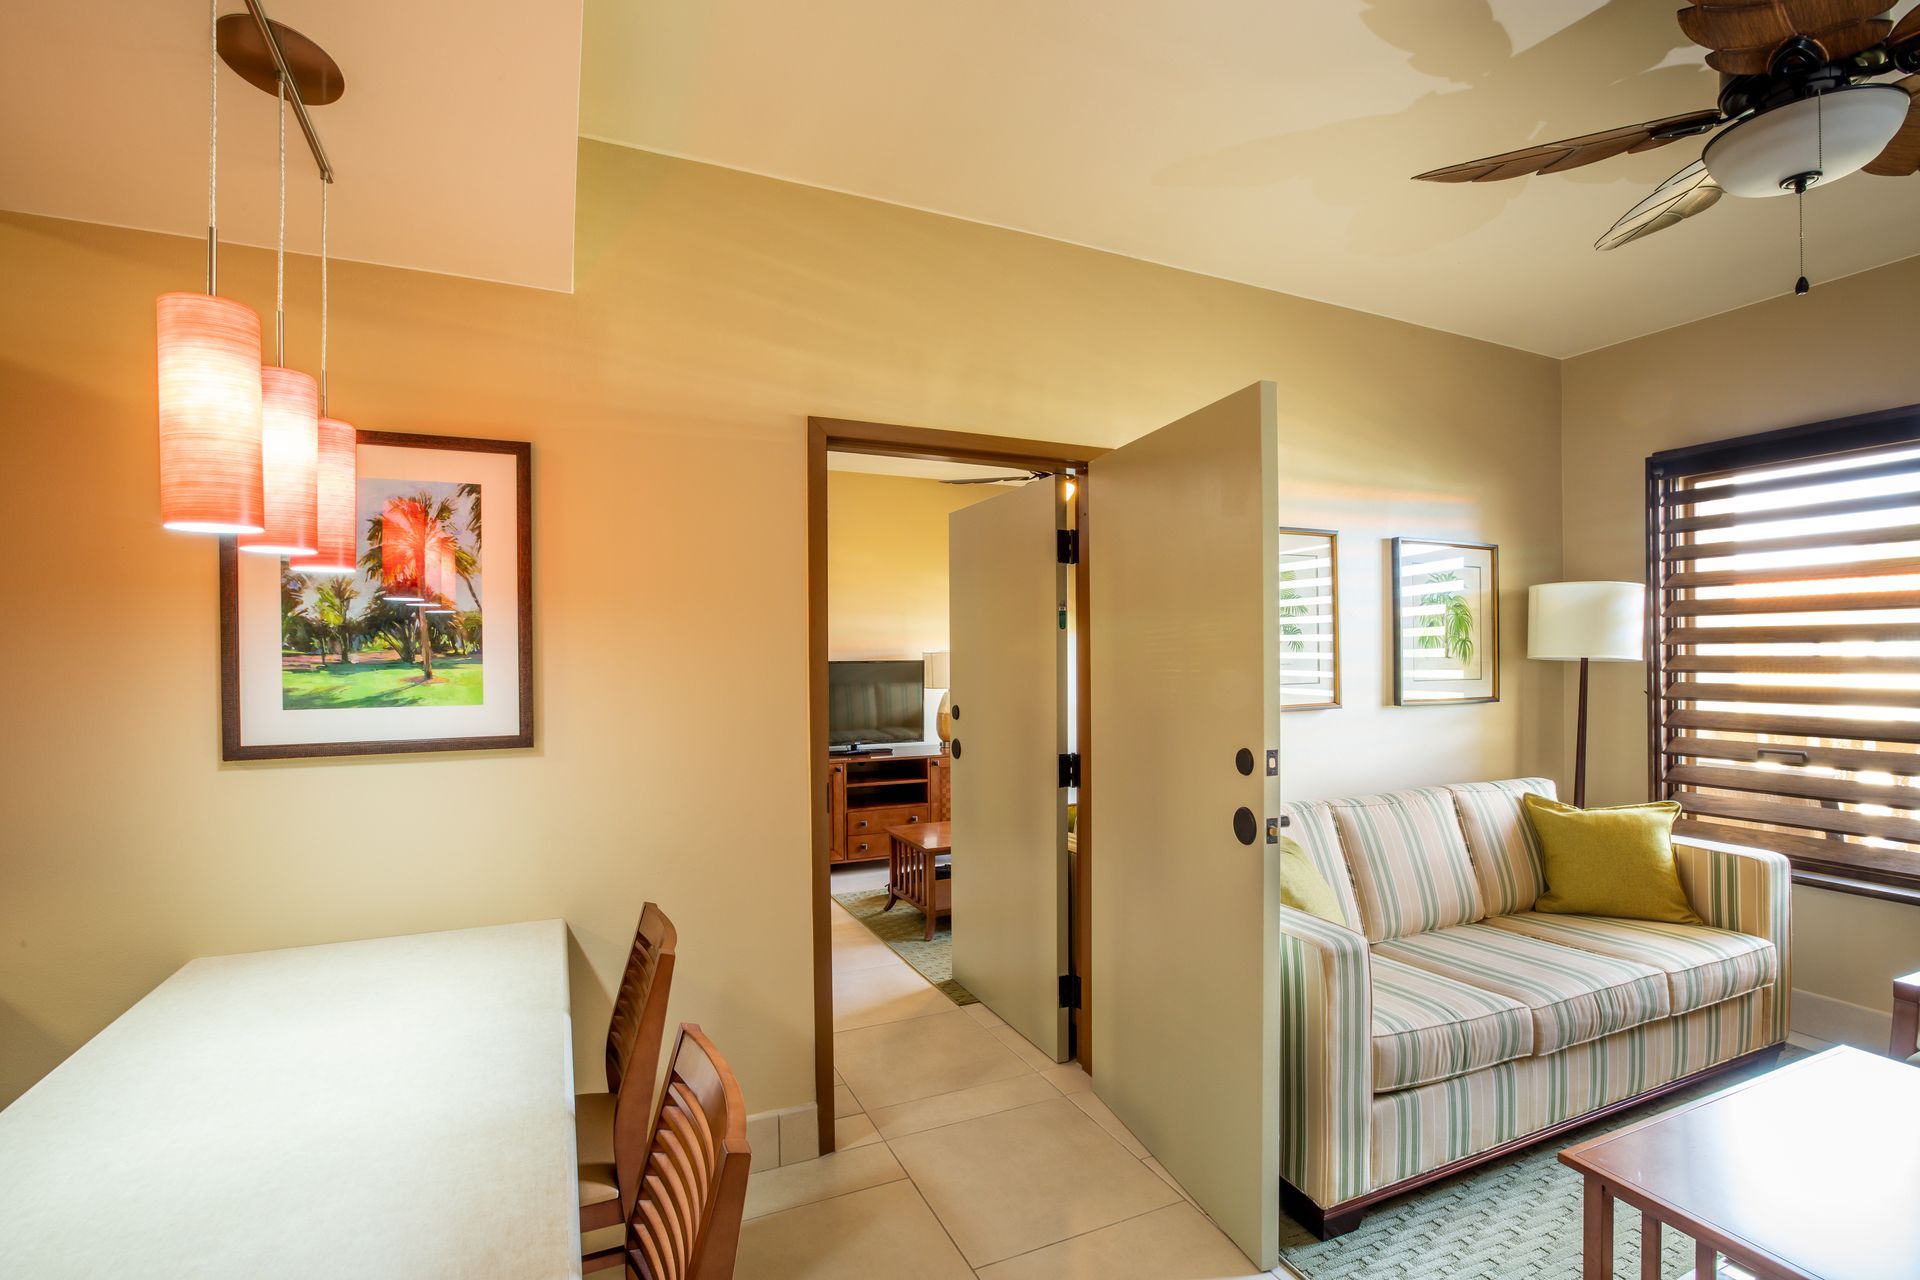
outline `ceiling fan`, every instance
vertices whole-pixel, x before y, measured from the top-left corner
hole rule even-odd
[[[1796,194],[1862,169],[1876,175],[1907,176],[1920,171],[1920,55],[1920,7],[1895,24],[1887,15],[1888,0],[1696,0],[1676,12],[1680,28],[1689,39],[1709,49],[1705,63],[1722,74],[1717,107],[1517,150],[1416,175],[1417,179],[1440,182],[1484,182],[1566,170],[1713,132],[1699,159],[1677,172],[1613,224],[1594,246],[1606,251],[1674,225],[1714,205],[1723,194],[1750,197]],[[1878,76],[1908,72],[1897,82],[1872,83]],[[1806,293],[1804,273],[1795,290]]]

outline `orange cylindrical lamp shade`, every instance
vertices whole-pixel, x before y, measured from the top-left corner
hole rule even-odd
[[[417,501],[390,498],[382,513],[382,591],[389,598],[398,602],[413,602],[425,599],[425,511]]]
[[[323,416],[318,421],[318,460],[316,478],[316,554],[293,558],[290,567],[299,572],[319,574],[349,574],[357,571],[357,432],[351,424]]]
[[[318,387],[311,375],[275,365],[260,369],[262,408],[262,461],[265,485],[265,530],[238,539],[241,551],[282,556],[312,555],[316,550],[316,496],[318,448]]]
[[[262,459],[261,339],[259,317],[249,308],[232,300],[201,293],[167,293],[157,299],[158,408],[162,523],[171,530],[224,534],[256,533],[265,526]]]

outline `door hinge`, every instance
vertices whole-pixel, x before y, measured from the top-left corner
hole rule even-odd
[[[1080,786],[1081,776],[1081,765],[1079,753],[1063,753],[1058,758],[1058,785],[1063,788],[1076,788]]]
[[[1064,974],[1059,976],[1059,1007],[1063,1009],[1077,1009],[1081,1007],[1081,980],[1078,974]]]
[[[1079,561],[1079,536],[1077,530],[1069,529],[1056,530],[1057,538],[1057,563],[1064,565],[1077,565]]]

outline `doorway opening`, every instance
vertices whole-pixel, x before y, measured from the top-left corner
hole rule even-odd
[[[1103,449],[816,417],[809,420],[810,767],[814,794],[811,897],[819,1151],[835,1149],[835,1034],[866,1017],[918,1017],[969,1004],[1002,1035],[1023,1034],[1026,1052],[1091,1067],[1090,903],[1093,763],[1086,752],[1087,464]],[[836,1019],[835,938],[872,956],[838,975],[847,1009]],[[925,984],[886,954],[889,945]]]

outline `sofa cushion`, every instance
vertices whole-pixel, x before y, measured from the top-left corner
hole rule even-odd
[[[1778,957],[1772,944],[1765,939],[1708,927],[1602,917],[1529,912],[1487,919],[1488,925],[1554,943],[1654,967],[1666,973],[1670,1007],[1675,1015],[1719,1003],[1774,982],[1778,971]]]
[[[1479,920],[1485,913],[1451,795],[1443,788],[1425,788],[1330,802],[1351,871],[1364,933],[1372,943]]]
[[[1324,801],[1289,803],[1281,807],[1290,820],[1285,832],[1298,844],[1332,891],[1339,906],[1341,918],[1338,922],[1357,932],[1362,931],[1361,919],[1347,863],[1329,803]]]
[[[1446,1079],[1531,1054],[1533,1043],[1532,1017],[1528,1008],[1513,999],[1377,955],[1371,958],[1373,1086],[1378,1093]]]
[[[1648,965],[1560,945],[1487,923],[1446,928],[1379,944],[1376,954],[1514,999],[1529,1007],[1533,1021],[1533,1054],[1544,1055],[1669,1015],[1671,1009],[1665,972]]]
[[[1455,802],[1488,917],[1530,909],[1545,885],[1538,836],[1524,813],[1520,798],[1529,793],[1555,798],[1555,786],[1551,779],[1536,777],[1492,782],[1450,785],[1446,788]]]

